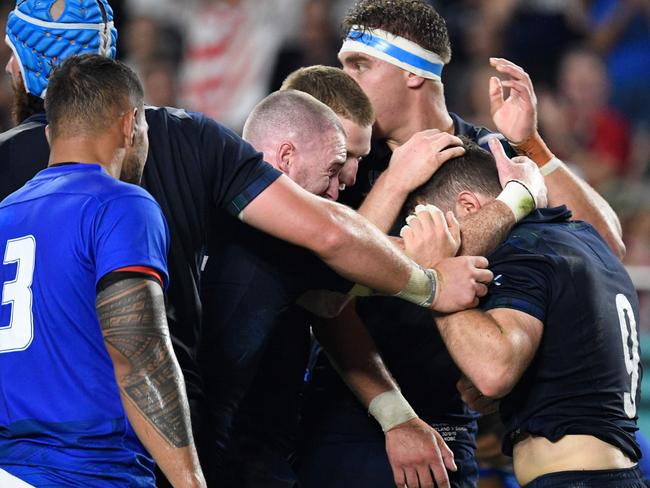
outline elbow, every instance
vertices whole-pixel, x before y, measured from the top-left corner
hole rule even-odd
[[[472,381],[477,389],[480,391],[483,396],[496,399],[506,396],[512,389],[516,383],[516,379],[512,377],[512,375],[506,366],[491,366],[488,368],[484,368]]]
[[[320,258],[327,262],[332,260],[344,251],[354,237],[351,223],[347,208],[341,205],[335,204],[330,205],[330,219],[320,230],[313,249]]]

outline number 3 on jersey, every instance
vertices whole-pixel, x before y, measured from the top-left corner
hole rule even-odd
[[[622,294],[616,294],[616,304],[621,332],[622,341],[626,371],[630,377],[631,383],[629,393],[624,391],[624,407],[626,415],[630,418],[634,418],[637,410],[636,401],[636,397],[639,384],[639,364],[640,360],[638,336],[635,318],[632,306],[626,296]]]
[[[36,241],[34,237],[30,235],[16,239],[8,240],[5,249],[3,264],[7,265],[17,263],[15,279],[2,283],[2,306],[11,305],[11,312],[9,324],[0,324],[0,353],[21,351],[27,349],[31,343],[33,338],[32,292],[31,288],[34,270]]]

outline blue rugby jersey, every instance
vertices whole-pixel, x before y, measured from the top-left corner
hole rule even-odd
[[[153,462],[135,435],[123,408],[110,357],[105,347],[95,308],[96,285],[103,276],[122,267],[138,265],[156,269],[167,280],[168,231],[161,209],[145,190],[113,179],[99,165],[71,164],[44,169],[23,187],[0,203],[0,251],[4,257],[0,270],[2,301],[0,313],[0,468],[36,486],[154,486]]]
[[[638,326],[638,304],[636,291],[624,267],[593,228],[585,222],[568,220],[572,214],[563,206],[552,209],[537,210],[515,227],[505,242],[488,257],[495,277],[488,294],[481,302],[482,309],[511,308],[524,312],[543,321],[544,333],[533,361],[512,391],[501,401],[500,412],[507,431],[504,440],[504,452],[511,455],[513,442],[521,431],[545,437],[554,442],[569,434],[592,435],[619,448],[633,460],[640,459],[641,453],[635,438],[637,412],[642,374],[640,360]]]

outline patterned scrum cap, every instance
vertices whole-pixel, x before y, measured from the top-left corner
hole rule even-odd
[[[47,87],[48,77],[55,66],[63,60],[73,55],[93,53],[115,57],[116,51],[117,32],[113,23],[113,12],[107,0],[18,0],[16,7],[9,15],[6,30],[6,41],[12,50],[20,66],[27,93],[44,98]],[[57,1],[65,1],[64,9],[62,14],[56,21],[51,17],[50,10]]]

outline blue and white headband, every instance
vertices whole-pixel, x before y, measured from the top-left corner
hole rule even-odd
[[[392,64],[409,72],[428,79],[439,80],[445,63],[436,53],[425,49],[416,43],[404,38],[379,29],[372,29],[359,26],[353,26],[342,45],[339,54],[346,52],[361,52]]]
[[[88,53],[104,55],[114,58],[116,54],[117,32],[113,23],[113,12],[107,0],[90,0],[66,1],[64,9],[60,17],[55,21],[51,18],[50,11],[56,0],[19,0],[15,9],[9,14],[6,30],[6,42],[12,50],[19,64],[27,93],[44,98],[50,73],[60,62],[71,56]]]

